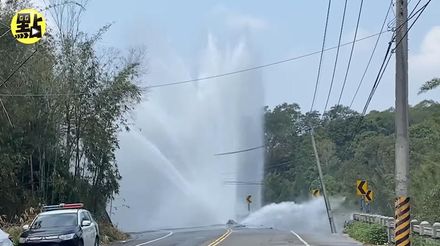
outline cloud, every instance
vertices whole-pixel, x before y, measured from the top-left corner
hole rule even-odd
[[[247,15],[232,14],[227,17],[226,22],[228,26],[234,29],[250,29],[260,31],[260,30],[264,30],[268,28],[268,24],[265,20],[248,15]]]
[[[417,93],[421,85],[426,81],[430,80],[435,77],[440,77],[440,26],[434,26],[427,34],[424,39],[419,49],[419,51],[414,53],[409,56],[409,62],[410,94],[410,101],[414,102],[422,100],[424,99],[421,97],[428,98],[432,98],[437,101],[440,98],[437,91],[418,96]]]
[[[436,70],[437,73],[440,73],[440,26],[434,26],[429,32],[424,39],[420,48],[420,52],[410,57],[410,62],[413,67],[417,72],[424,71],[431,71]]]
[[[265,20],[261,18],[244,13],[240,13],[223,5],[217,5],[212,9],[211,13],[219,19],[223,20],[227,27],[233,29],[238,30],[249,29],[253,31],[261,31],[265,30],[269,27],[269,23]]]

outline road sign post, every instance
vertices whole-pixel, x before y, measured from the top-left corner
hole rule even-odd
[[[248,212],[250,212],[250,206],[252,202],[251,198],[253,197],[250,195],[249,194],[246,198],[246,200],[248,207]]]
[[[362,180],[358,179],[356,182],[356,194],[359,196],[363,196],[367,193],[368,189],[368,182],[366,180]]]
[[[369,203],[373,201],[374,199],[374,192],[372,190],[368,190],[365,195],[364,198],[365,196],[365,201]]]
[[[360,201],[361,212],[366,212],[368,213],[370,209],[370,204],[369,204],[373,199],[373,191],[369,190],[368,187],[368,182],[367,180],[359,179],[356,182],[356,195],[361,196]]]
[[[317,197],[316,198],[321,196],[320,191],[319,189],[313,189],[312,192],[311,191],[313,197]]]

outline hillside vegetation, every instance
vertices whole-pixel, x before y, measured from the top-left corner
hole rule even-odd
[[[315,112],[302,114],[299,105],[286,103],[270,109],[266,108],[265,116],[266,166],[264,199],[266,203],[290,200],[299,202],[310,197],[310,190],[320,188],[317,169],[312,147],[310,133],[310,124],[315,127],[317,146],[322,165],[325,180],[328,191],[332,196],[341,196],[346,198],[346,206],[355,209],[359,209],[358,198],[355,194],[355,184],[357,179],[365,179],[369,181],[369,186],[375,193],[375,199],[372,205],[372,212],[392,216],[394,205],[394,161],[395,157],[394,114],[393,108],[381,112],[373,111],[363,117],[357,112],[343,106],[336,106],[322,116]],[[424,101],[410,108],[410,174],[411,178],[410,193],[414,214],[417,218],[433,221],[440,219],[440,210],[438,205],[440,201],[440,104],[433,101]]]

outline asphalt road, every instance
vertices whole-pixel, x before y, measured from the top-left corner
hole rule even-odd
[[[286,246],[290,245],[299,246],[356,246],[362,245],[343,235],[328,235],[316,233],[298,233],[291,231],[284,231],[267,228],[246,228],[242,227],[234,228],[230,228],[222,226],[215,226],[211,227],[186,229],[178,229],[158,231],[154,231],[132,234],[132,239],[125,242],[116,243],[111,246],[204,246]]]

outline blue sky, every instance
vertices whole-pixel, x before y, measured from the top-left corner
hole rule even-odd
[[[101,46],[110,46],[122,49],[141,45],[147,48],[147,63],[164,62],[164,57],[174,58],[189,67],[196,67],[201,51],[206,45],[209,33],[214,35],[219,43],[226,46],[232,45],[244,36],[254,53],[255,64],[263,64],[292,57],[319,50],[321,45],[327,2],[323,0],[305,1],[293,1],[281,0],[277,1],[233,0],[218,1],[204,0],[172,1],[168,0],[154,1],[126,0],[90,0],[82,23],[84,29],[92,33],[104,24],[114,22],[113,26],[101,42]],[[417,90],[424,81],[440,75],[440,6],[440,1],[433,1],[410,33],[410,104],[414,104],[425,98],[440,100],[440,90],[421,96],[417,96]],[[305,111],[310,107],[319,58],[319,54],[308,58],[264,69],[261,73],[265,90],[264,103],[272,106],[285,102],[298,102]],[[342,103],[346,105],[350,102],[376,39],[373,38],[356,44],[352,65]],[[364,1],[364,8],[358,37],[363,37],[378,32],[389,5],[389,1],[377,0]],[[375,57],[359,94],[353,106],[357,111],[363,107],[383,57],[390,34],[383,35]],[[371,104],[370,109],[385,109],[394,105],[394,58]],[[316,108],[322,111],[328,90],[336,51],[326,52],[324,56],[322,76],[319,87]],[[326,47],[337,44],[344,0],[333,0]],[[360,0],[349,0],[343,42],[350,41],[353,37]],[[335,104],[340,91],[349,53],[350,46],[341,49],[334,90],[329,104]],[[161,74],[150,70],[145,78],[146,84],[159,84],[163,82],[170,82],[167,74]],[[193,78],[194,74],[190,73],[181,80]],[[410,10],[417,1],[411,0]],[[171,88],[158,88],[157,90],[174,90]]]

